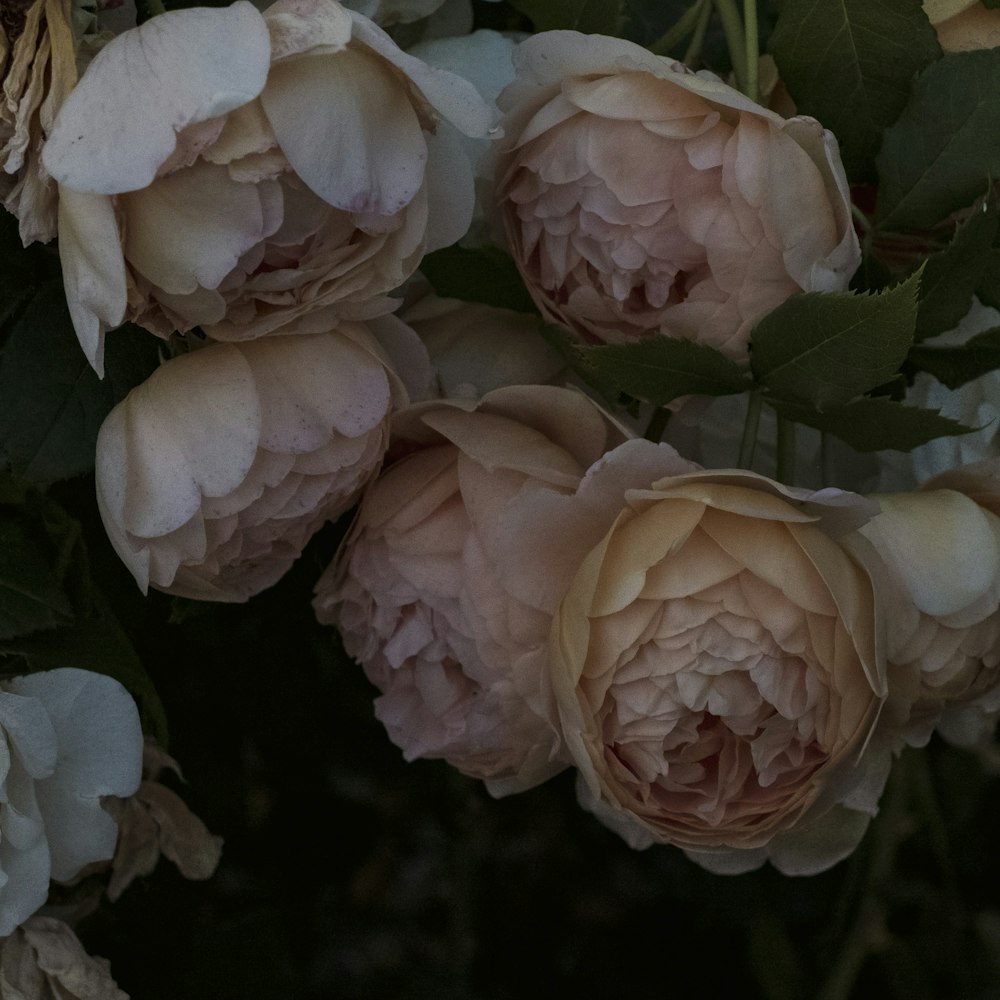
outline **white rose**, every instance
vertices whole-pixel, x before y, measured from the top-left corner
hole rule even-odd
[[[71,881],[87,864],[112,858],[118,833],[115,821],[101,806],[102,796],[128,796],[135,792],[140,782],[143,742],[138,713],[133,699],[118,682],[107,676],[73,668],[63,668],[0,681],[0,908],[0,936],[9,935],[46,901],[50,880]]]
[[[216,340],[243,340],[274,332],[317,308],[334,305],[344,318],[369,318],[393,309],[386,295],[414,272],[424,252],[456,241],[470,224],[474,195],[471,169],[440,122],[445,119],[466,134],[485,135],[492,115],[471,84],[405,54],[371,21],[331,0],[280,0],[263,14],[244,0],[224,9],[195,8],[166,13],[115,39],[96,57],[61,110],[42,158],[60,187],[59,243],[70,313],[87,356],[100,372],[105,327],[133,319],[162,336],[200,326]]]
[[[149,586],[186,597],[240,602],[278,581],[321,525],[345,511],[380,464],[387,443],[389,415],[407,397],[370,334],[361,324],[343,323],[334,332],[261,339],[241,344],[216,344],[166,362],[109,414],[98,435],[96,479],[99,505],[111,542],[144,591]]]

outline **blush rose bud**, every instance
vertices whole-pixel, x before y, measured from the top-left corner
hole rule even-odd
[[[693,340],[745,361],[749,334],[755,322],[795,292],[845,290],[861,256],[851,219],[849,193],[835,137],[815,120],[803,117],[785,118],[753,102],[708,72],[692,73],[681,64],[616,38],[554,30],[533,35],[514,51],[516,78],[500,97],[504,135],[497,148],[495,181],[498,205],[516,263],[542,314],[591,342],[627,342],[653,333]]]
[[[238,344],[216,344],[166,362],[110,412],[98,435],[96,469],[98,504],[111,542],[144,591],[149,587],[195,599],[241,602],[273,584],[285,573],[320,526],[344,512],[378,468],[387,444],[389,415],[407,397],[370,334],[361,324],[343,323],[332,333],[290,335]]]

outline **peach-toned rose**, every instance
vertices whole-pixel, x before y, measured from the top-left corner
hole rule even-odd
[[[786,119],[748,99],[707,72],[692,73],[676,62],[619,39],[561,31],[536,34],[515,50],[516,78],[497,102],[505,115],[496,168],[497,198],[514,257],[541,311],[589,341],[621,342],[656,333],[698,341],[745,360],[748,335],[757,320],[795,292],[843,290],[861,258],[852,224],[847,186],[835,138],[811,118]]]
[[[785,873],[810,873],[829,867],[853,849],[865,829],[888,770],[888,752],[859,759],[886,691],[883,659],[876,636],[876,598],[870,577],[841,541],[877,509],[862,498],[834,490],[811,493],[781,486],[755,474],[736,471],[678,473],[678,458],[668,447],[635,440],[613,451],[589,471],[576,496],[525,496],[509,516],[510,534],[523,525],[521,550],[509,555],[526,583],[533,551],[537,573],[554,578],[549,594],[563,593],[552,625],[551,670],[566,748],[580,772],[580,801],[636,847],[658,842],[679,845],[702,865],[720,872],[748,871],[769,859]]]
[[[404,54],[379,27],[332,0],[279,0],[262,15],[245,0],[224,9],[194,8],[163,14],[116,38],[100,51],[61,110],[42,158],[60,187],[59,242],[68,302],[78,336],[90,361],[100,370],[104,329],[130,318],[162,336],[200,326],[216,340],[243,340],[286,329],[320,307],[335,307],[340,317],[363,319],[391,311],[389,293],[414,271],[425,251],[456,241],[470,224],[474,197],[472,171],[452,131],[436,128],[445,119],[467,134],[484,135],[493,116],[470,83]]]
[[[587,466],[619,435],[586,398],[570,390],[544,386],[502,388],[486,395],[479,404],[424,404],[401,416],[400,441],[413,452],[391,465],[366,493],[354,527],[341,554],[317,585],[314,606],[320,621],[338,625],[346,647],[380,691],[375,712],[407,759],[441,756],[466,773],[483,779],[495,795],[529,788],[565,767],[547,680],[547,641],[552,614],[529,593],[514,598],[506,587],[507,545],[504,529],[507,508],[518,495],[540,491],[561,495],[573,491]]]
[[[98,435],[96,488],[102,517],[113,545],[144,591],[149,586],[186,597],[241,602],[279,580],[322,524],[345,511],[380,464],[387,443],[390,414],[407,398],[370,333],[361,324],[344,322],[334,332],[267,338],[239,344],[215,344],[166,362],[110,412]]]

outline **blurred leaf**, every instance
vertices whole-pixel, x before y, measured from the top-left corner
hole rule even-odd
[[[537,31],[568,29],[588,33],[618,36],[626,22],[626,0],[508,0],[511,6],[531,19]]]
[[[768,46],[799,113],[813,116],[838,137],[847,175],[853,179],[869,176],[884,130],[898,117],[908,99],[913,75],[941,55],[935,32],[922,9],[921,0],[895,0],[893,4],[873,3],[869,0],[785,0]]]
[[[974,200],[992,178],[1000,177],[1000,49],[948,54],[925,70],[916,80],[911,98],[897,121],[887,129],[877,163],[880,182],[876,216],[879,226],[888,229],[927,229]]]
[[[24,658],[29,673],[71,666],[108,675],[119,681],[137,701],[145,733],[156,737],[161,746],[167,747],[167,723],[163,707],[150,678],[106,601],[98,591],[91,590],[92,605],[89,614],[79,615],[72,625],[29,636],[22,636],[0,642],[0,654],[14,655]]]
[[[102,382],[87,362],[72,327],[61,282],[47,281],[14,323],[0,355],[0,459],[8,462],[25,480],[42,486],[88,472],[93,468],[96,439],[101,424],[118,396],[151,372],[158,359],[155,338],[141,330],[138,335],[109,333],[106,362],[109,376]]]
[[[681,396],[690,394],[727,395],[748,391],[751,387],[748,372],[731,359],[712,348],[689,341],[663,336],[654,336],[629,344],[606,345],[577,349],[600,376],[628,395],[662,406]]]
[[[983,279],[991,246],[997,233],[997,218],[995,206],[982,202],[958,228],[948,248],[931,255],[926,261],[920,286],[920,297],[916,330],[916,341],[953,329],[969,311],[975,291]]]
[[[893,379],[913,342],[920,271],[899,284],[876,294],[815,293],[793,296],[758,323],[751,336],[751,366],[756,380],[773,396],[827,410],[841,405]]]
[[[12,518],[0,518],[0,639],[9,639],[69,624],[74,618],[73,609],[68,598],[53,575],[49,556],[42,543],[29,528],[25,521]]]
[[[469,249],[455,245],[429,254],[422,259],[420,269],[439,296],[480,303],[521,312],[534,313],[538,312],[510,255],[495,246]]]
[[[920,370],[927,372],[951,389],[956,389],[964,384],[989,372],[1000,369],[1000,326],[974,336],[962,346],[939,346],[921,345],[912,348],[907,360]]]
[[[820,413],[810,407],[783,400],[766,399],[781,416],[831,434],[843,440],[857,451],[868,452],[886,449],[908,451],[935,438],[960,435],[975,430],[949,418],[941,416],[939,411],[906,406],[883,397],[870,398],[866,397],[839,408]]]

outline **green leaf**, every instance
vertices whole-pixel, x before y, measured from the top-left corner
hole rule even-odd
[[[946,249],[932,255],[926,261],[920,286],[920,297],[916,330],[916,341],[953,329],[969,311],[975,291],[983,279],[990,250],[997,232],[997,218],[995,209],[984,202],[978,205],[970,216],[956,231],[951,243]]]
[[[154,686],[128,639],[104,598],[95,590],[91,591],[93,602],[89,615],[79,616],[72,626],[0,642],[0,654],[20,656],[25,661],[27,673],[71,666],[108,675],[119,681],[136,700],[145,733],[156,737],[161,746],[166,746],[167,724],[164,709]]]
[[[73,621],[74,613],[69,599],[54,576],[48,553],[24,520],[0,519],[0,639],[8,639],[68,624]]]
[[[689,341],[663,336],[653,336],[630,344],[606,345],[578,349],[600,376],[628,395],[662,406],[683,395],[700,394],[719,396],[744,392],[751,388],[748,372],[731,359],[712,348]]]
[[[941,416],[938,410],[910,407],[883,397],[866,397],[839,408],[821,413],[807,406],[783,400],[766,399],[779,415],[841,438],[857,451],[868,452],[886,449],[908,451],[938,437],[959,435],[976,430],[949,418]]]
[[[423,258],[420,268],[439,296],[480,303],[521,312],[538,313],[511,256],[497,247],[485,247],[469,249],[455,245],[429,254]]]
[[[972,380],[1000,368],[1000,326],[974,336],[963,345],[942,347],[923,345],[913,347],[907,360],[915,367],[932,375],[950,389],[955,389]]]
[[[616,406],[618,390],[615,384],[600,373],[594,366],[585,350],[581,349],[579,342],[563,327],[553,324],[545,324],[542,328],[542,335],[545,340],[565,361],[568,367],[603,398],[609,405]]]
[[[983,256],[983,272],[976,294],[984,304],[996,308],[1000,308],[1000,249],[995,247]]]
[[[887,129],[877,163],[880,181],[876,218],[882,229],[928,229],[953,212],[972,202],[984,189],[990,179],[1000,176],[1000,48],[982,51],[950,53],[924,71],[916,81],[912,97],[897,122]]]
[[[800,113],[815,117],[838,137],[847,174],[853,179],[869,176],[885,128],[896,120],[908,100],[912,76],[940,56],[940,46],[919,0],[896,0],[892,3],[874,3],[870,0],[785,0],[769,45],[780,75]]]
[[[886,264],[869,248],[863,252],[861,263],[853,277],[850,286],[850,290],[856,292],[879,291],[892,283],[892,274]]]
[[[759,322],[751,337],[751,365],[755,378],[773,397],[808,404],[821,411],[837,407],[893,379],[913,343],[920,275],[919,271],[900,284],[876,294],[815,293],[793,296]]]
[[[145,353],[145,375],[151,372],[158,358],[153,337],[141,330],[137,335],[145,344],[141,349],[125,335],[114,332],[108,335],[107,361],[108,377],[103,381],[94,373],[80,348],[70,320],[61,283],[47,281],[13,325],[9,337],[0,354],[0,461],[6,461],[28,482],[45,485],[88,472],[93,468],[95,444],[101,423],[122,393],[135,384],[138,353]]]
[[[627,10],[625,0],[509,0],[510,5],[531,19],[537,31],[568,29],[583,32],[618,36],[621,32],[627,20]]]

